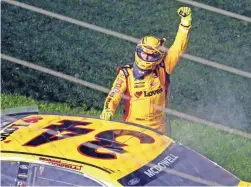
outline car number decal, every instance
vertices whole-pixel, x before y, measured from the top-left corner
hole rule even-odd
[[[109,131],[104,131],[100,133],[95,136],[96,141],[90,141],[82,144],[77,148],[80,153],[93,158],[108,159],[117,159],[115,152],[116,153],[125,153],[125,150],[121,147],[127,146],[127,144],[121,143],[117,141],[116,142],[116,138],[121,137],[119,136],[129,135],[133,136],[139,139],[141,144],[150,144],[155,142],[155,140],[150,136],[146,134],[137,131],[129,130],[123,130],[123,134],[117,134],[118,130],[107,130]],[[106,148],[111,150],[115,153],[101,153],[97,152],[97,148]]]
[[[43,128],[48,130],[42,133],[31,140],[24,144],[24,146],[39,146],[43,144],[53,142],[51,141],[56,141],[71,137],[87,134],[93,131],[95,129],[80,128],[75,126],[86,126],[92,123],[88,122],[78,121],[70,120],[62,120],[57,123],[61,123],[59,125],[57,124],[52,124],[46,127]],[[64,132],[67,131],[68,133],[63,135],[62,132]]]
[[[123,148],[126,144],[116,141],[117,138],[125,135],[129,135],[139,139],[141,144],[151,144],[155,142],[154,138],[149,135],[137,131],[131,130],[126,130],[119,129],[115,130],[109,130],[101,132],[95,135],[95,140],[84,142],[78,146],[77,150],[81,154],[85,156],[100,159],[116,159],[116,153],[124,153],[126,152]],[[30,140],[22,145],[26,146],[37,147],[50,142],[57,141],[68,138],[87,134],[94,131],[95,129],[86,128],[91,122],[78,121],[74,120],[62,120],[57,123],[61,124],[51,124],[43,128],[48,130],[40,134],[31,140]],[[110,152],[106,153],[100,153],[96,150],[99,148],[105,148],[113,151],[113,153]],[[62,134],[62,133],[67,131],[67,134]],[[84,128],[80,128],[79,126],[83,126]],[[117,132],[123,132],[118,134]]]

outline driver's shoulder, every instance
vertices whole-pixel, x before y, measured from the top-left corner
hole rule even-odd
[[[120,65],[118,66],[116,71],[118,75],[120,72],[124,72],[123,73],[127,78],[129,76],[129,72],[132,71],[133,65],[134,64],[128,64],[124,65]]]

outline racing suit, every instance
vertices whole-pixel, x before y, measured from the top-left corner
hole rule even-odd
[[[118,68],[117,75],[110,92],[105,101],[104,105],[104,109],[111,110],[114,114],[121,100],[123,95],[130,99],[125,99],[124,108],[124,115],[122,119],[125,121],[147,126],[154,129],[162,132],[166,131],[165,127],[166,115],[164,109],[167,104],[167,98],[168,90],[170,83],[169,75],[170,76],[177,64],[181,56],[185,51],[187,47],[188,38],[190,27],[184,27],[180,24],[175,40],[171,47],[169,49],[162,61],[153,72],[147,75],[142,79],[136,79],[133,75],[133,65],[127,65]]]

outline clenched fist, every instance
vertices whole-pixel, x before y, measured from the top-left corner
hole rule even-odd
[[[180,16],[181,18],[181,25],[186,27],[190,27],[191,26],[192,18],[192,13],[191,8],[187,7],[180,7],[177,12]]]

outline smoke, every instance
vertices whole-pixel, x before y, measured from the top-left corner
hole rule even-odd
[[[221,91],[217,91],[220,85],[216,86],[216,92],[214,96],[202,103],[199,103],[195,109],[196,116],[198,116],[204,119],[218,123],[237,129],[245,131],[248,131],[248,126],[245,110],[240,101],[240,98],[237,98],[236,94],[229,86],[229,84],[225,84],[223,90],[221,87]]]

